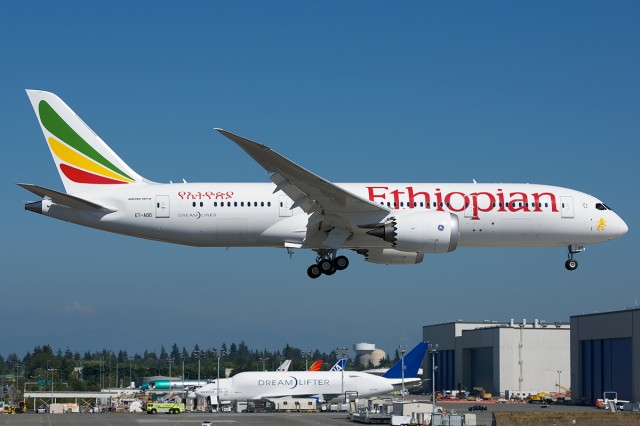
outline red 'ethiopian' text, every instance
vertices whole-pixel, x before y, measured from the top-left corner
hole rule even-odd
[[[367,186],[369,200],[376,203],[387,202],[390,207],[400,208],[405,205],[409,208],[414,208],[420,205],[429,208],[434,208],[438,211],[445,211],[445,208],[453,212],[462,212],[468,209],[472,219],[479,219],[479,213],[495,211],[502,212],[543,212],[543,206],[549,206],[552,212],[558,212],[556,198],[552,192],[538,192],[529,194],[517,191],[506,193],[498,187],[495,193],[483,191],[466,194],[458,191],[448,192],[442,192],[440,188],[435,188],[434,192],[417,191],[411,186],[400,189],[391,189],[386,186]]]

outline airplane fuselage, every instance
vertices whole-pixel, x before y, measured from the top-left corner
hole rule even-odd
[[[81,197],[116,210],[109,213],[90,211],[83,212],[42,200],[42,214],[70,222],[107,231],[166,242],[193,246],[222,247],[246,246],[265,247],[305,246],[308,215],[297,207],[291,209],[293,201],[281,193],[273,193],[276,185],[269,183],[178,183],[136,185],[82,194]],[[459,221],[459,246],[565,246],[571,244],[587,244],[611,240],[619,236],[624,224],[617,214],[605,208],[601,201],[588,194],[560,187],[530,184],[460,184],[349,183],[336,185],[391,210],[389,216],[405,211],[448,212],[455,214]],[[376,247],[390,247],[384,240],[367,236],[357,236],[346,241],[341,248]]]
[[[303,372],[244,372],[237,374],[231,378],[216,380],[197,390],[196,394],[202,397],[208,397],[219,395],[220,399],[234,401],[286,396],[310,396],[323,395],[329,398],[347,392],[357,392],[360,397],[365,397],[392,392],[394,388],[389,380],[365,373],[352,371],[338,372],[333,371],[319,372],[301,371]]]

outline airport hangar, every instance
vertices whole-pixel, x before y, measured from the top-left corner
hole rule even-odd
[[[619,399],[631,401],[640,401],[640,308],[630,308],[625,310],[570,316],[571,342],[572,399],[579,403],[594,404],[596,399],[603,398],[603,391],[616,391]]]
[[[459,321],[423,326],[423,340],[438,345],[435,362],[436,366],[435,390],[456,390],[464,388],[469,392],[475,387],[481,387],[486,391],[496,396],[500,395],[509,398],[514,396],[522,398],[542,391],[553,392],[559,391],[558,384],[570,389],[570,328],[568,323],[559,323],[547,324],[536,319],[533,323],[521,322],[498,323],[490,321],[478,322],[467,322]],[[431,367],[432,361],[430,352],[423,365],[427,378],[431,377]]]
[[[571,390],[571,400],[576,404],[592,405],[603,396],[603,391],[616,391],[620,400],[640,401],[640,308],[630,308],[624,310],[571,316],[569,324],[563,323],[547,324],[536,320],[528,325],[524,319],[522,323],[468,322],[460,321],[423,326],[423,339],[437,345],[435,385],[436,390],[454,390],[464,387],[469,390],[479,386],[495,395],[524,396],[542,391],[552,392],[559,391],[558,385]],[[425,378],[431,377],[431,358],[426,356],[424,364]]]

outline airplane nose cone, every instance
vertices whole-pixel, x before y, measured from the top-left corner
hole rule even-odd
[[[620,236],[621,236],[627,233],[628,231],[628,227],[626,223],[620,217],[619,230],[618,232]]]

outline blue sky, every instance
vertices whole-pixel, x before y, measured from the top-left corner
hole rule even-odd
[[[366,340],[391,353],[399,345],[411,346],[421,338],[422,325],[455,320],[568,320],[571,315],[621,309],[638,303],[636,260],[639,201],[636,177],[640,131],[640,25],[640,4],[632,1],[496,2],[243,1],[211,2],[57,2],[7,1],[0,4],[0,114],[4,136],[0,173],[4,207],[1,211],[2,354],[23,353],[42,343],[81,352],[106,348],[141,352],[175,344],[188,349],[244,341],[253,349],[290,346],[327,351]],[[448,182],[526,182],[563,186],[596,195],[617,211],[631,228],[621,240],[590,247],[578,257],[581,266],[572,274],[564,269],[565,249],[459,249],[453,253],[428,256],[420,266],[369,265],[353,253],[348,271],[310,281],[304,272],[316,256],[300,250],[290,259],[284,250],[200,248],[174,246],[95,231],[25,212],[22,204],[35,198],[14,183],[25,182],[63,189],[25,92],[28,87],[56,92],[135,170],[153,181],[267,181],[262,168],[212,128],[221,127],[269,145],[287,157],[331,181]]]

